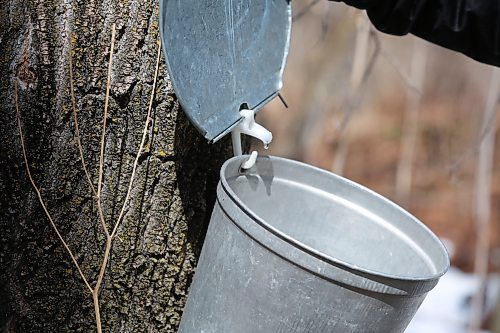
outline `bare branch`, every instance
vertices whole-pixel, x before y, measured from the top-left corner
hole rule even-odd
[[[93,299],[95,316],[97,328],[97,332],[100,333],[102,332],[102,326],[100,313],[99,298],[99,294],[106,268],[108,262],[110,257],[112,243],[112,239],[109,233],[106,237],[106,243],[102,261],[97,281],[92,293]]]
[[[111,82],[112,64],[114,48],[115,36],[115,32],[116,24],[113,22],[112,29],[111,44],[109,58],[107,77],[106,94],[105,99],[105,103],[103,119],[103,124],[101,141],[101,145],[99,165],[99,173],[97,195],[99,201],[102,187],[103,169],[104,163],[105,141],[106,124],[107,118],[107,114],[109,102],[109,98]]]
[[[100,333],[102,333],[102,327],[100,311],[99,300],[98,293],[93,293],[92,298],[93,298],[94,310],[95,317],[96,321],[97,332]]]
[[[470,158],[478,153],[483,142],[488,135],[495,129],[496,125],[495,122],[496,110],[486,122],[487,125],[483,129],[477,140],[452,164],[449,169],[449,174],[453,177],[460,169],[465,162]],[[496,102],[499,103],[500,99]]]
[[[398,59],[388,52],[382,47],[380,51],[381,55],[385,57],[389,64],[391,65],[401,78],[408,89],[417,95],[422,95],[421,88],[418,87],[404,68]],[[373,37],[380,41],[380,39],[377,31],[372,27],[372,31]]]
[[[152,107],[154,100],[155,93],[158,74],[160,60],[161,50],[161,41],[158,41],[158,49],[157,53],[156,66],[154,76],[153,84],[148,111],[143,131],[141,142],[139,148],[137,152],[132,171],[126,196],[121,210],[118,218],[111,234],[112,238],[116,235],[119,225],[124,215],[126,206],[130,196],[132,188],[139,159],[144,146],[147,134],[148,127],[150,120]]]
[[[102,130],[101,145],[99,165],[99,174],[97,194],[97,204],[101,222],[106,235],[106,243],[97,281],[92,293],[93,299],[95,316],[98,333],[102,333],[102,327],[99,302],[99,294],[108,261],[109,261],[112,243],[112,238],[108,230],[105,222],[103,210],[101,202],[101,193],[103,177],[104,158],[105,146],[105,138],[107,115],[109,100],[111,81],[112,65],[114,49],[116,24],[113,22],[108,68],[105,101]]]
[[[95,286],[92,292],[97,329],[98,333],[102,333],[102,328],[99,301],[99,294],[104,277],[107,265],[110,257],[112,244],[117,232],[118,227],[123,217],[126,205],[130,196],[131,191],[137,167],[141,152],[143,149],[147,134],[156,87],[161,51],[161,43],[158,41],[158,51],[153,84],[151,96],[141,142],[135,159],[126,197],[123,204],[121,211],[113,230],[111,234],[107,233],[106,236],[106,243],[97,281]],[[102,211],[99,198],[98,199],[99,210]],[[106,104],[109,97],[108,94],[106,97]]]
[[[100,221],[106,235],[110,234],[109,233],[105,221],[103,211],[96,191],[94,186],[89,172],[86,165],[82,146],[77,113],[76,106],[74,91],[73,67],[72,58],[72,53],[71,40],[67,43],[69,43],[69,55],[68,59],[69,63],[69,70],[70,90],[74,122],[75,126],[75,131],[81,163],[90,188],[97,201],[98,210]]]
[[[112,240],[111,236],[108,236],[106,240],[105,250],[103,256],[103,261],[102,261],[98,277],[93,293],[98,296],[103,279],[108,261],[109,261],[110,254],[111,252]]]
[[[93,290],[82,271],[75,257],[69,247],[60,233],[50,214],[42,197],[40,191],[35,182],[33,178],[29,167],[22,129],[19,109],[18,100],[18,84],[16,80],[15,85],[15,102],[17,123],[22,151],[27,174],[32,186],[36,192],[40,203],[51,225],[70,257],[77,269],[85,285],[92,294]]]

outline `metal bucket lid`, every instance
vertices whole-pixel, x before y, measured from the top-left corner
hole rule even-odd
[[[239,110],[242,106],[257,111],[270,100],[275,97],[282,86],[282,75],[288,51],[291,26],[291,9],[290,0],[268,0],[264,1],[230,0],[207,1],[191,0],[174,1],[170,0],[160,0],[160,31],[167,64],[173,86],[182,107],[193,124],[209,141],[216,141],[229,132],[240,120]]]

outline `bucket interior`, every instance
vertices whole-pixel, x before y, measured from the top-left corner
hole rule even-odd
[[[434,234],[413,216],[381,196],[349,180],[301,163],[274,157],[258,158],[256,166],[245,174],[240,173],[239,167],[243,159],[231,159],[222,170],[222,179],[223,185],[243,209],[250,215],[256,217],[259,223],[267,225],[271,231],[285,236],[295,246],[310,249],[326,258],[359,270],[384,276],[409,279],[430,279],[444,274],[449,264],[448,256],[442,244]]]

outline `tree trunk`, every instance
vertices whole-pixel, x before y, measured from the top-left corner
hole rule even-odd
[[[89,188],[80,160],[72,115],[68,59],[71,42],[76,103],[85,160],[95,187],[98,176],[101,130],[112,24],[116,23],[116,37],[107,123],[102,198],[105,221],[112,227],[123,204],[146,117],[154,77],[158,38],[158,3],[151,1],[120,1],[4,0],[0,9],[0,236],[0,332],[92,332],[96,328],[92,298],[43,211],[35,191],[27,177],[16,120],[15,89],[17,84],[21,124],[31,172],[51,215],[91,285],[95,285],[102,260],[106,238],[99,221],[95,198]],[[230,152],[227,141],[209,146],[190,124],[180,109],[167,74],[162,55],[152,117],[144,149],[141,153],[131,197],[108,262],[100,295],[101,314],[104,332],[175,332],[177,328],[215,198],[219,168]]]

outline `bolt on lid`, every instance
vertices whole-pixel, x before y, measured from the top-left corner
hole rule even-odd
[[[178,98],[187,116],[198,130],[210,141],[215,142],[230,131],[240,120],[240,108],[248,108],[256,112],[277,95],[282,86],[282,76],[289,45],[291,25],[291,9],[290,0],[260,0],[256,1],[244,0],[160,0],[160,30],[164,52],[171,80]]]

